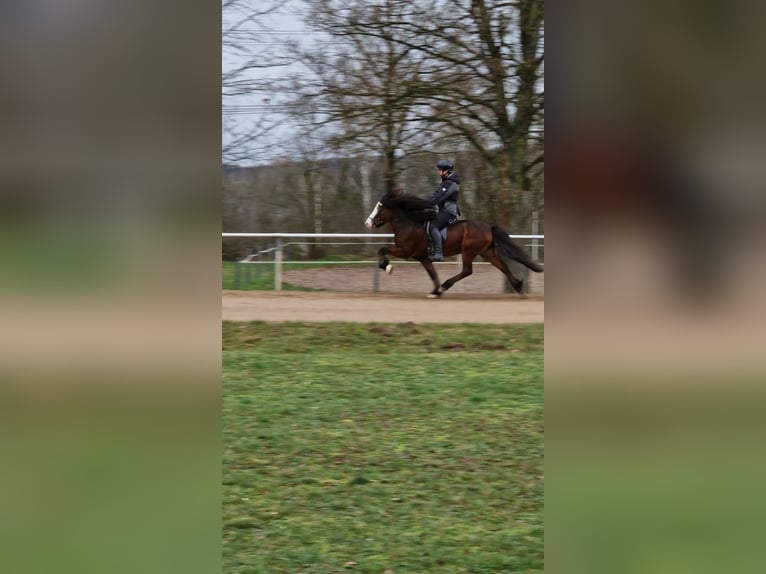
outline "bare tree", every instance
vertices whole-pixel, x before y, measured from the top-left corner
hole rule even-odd
[[[274,139],[267,137],[281,123],[287,120],[282,113],[285,109],[275,92],[273,74],[268,73],[285,67],[294,62],[280,41],[275,42],[275,31],[267,24],[268,18],[276,13],[286,5],[287,0],[271,0],[267,2],[255,0],[222,0],[222,66],[223,132],[222,154],[224,162],[234,163],[266,155]]]
[[[543,0],[449,0],[442,2],[429,2],[424,6],[439,17],[403,24],[416,38],[427,37],[430,41],[422,43],[420,49],[429,55],[433,64],[423,88],[424,119],[432,128],[440,132],[442,141],[464,140],[493,168],[499,180],[505,182],[496,201],[501,220],[510,224],[518,199],[531,189],[531,168],[544,162],[541,147],[530,155],[530,144],[534,138],[533,127],[541,128],[544,109],[542,78],[544,57],[543,14]]]
[[[415,48],[409,38],[400,38],[396,22],[412,17],[412,2],[402,0],[365,3],[348,0],[321,0],[307,2],[307,24],[327,35],[328,40],[298,52],[302,61],[313,73],[313,77],[294,84],[300,103],[299,109],[312,109],[321,124],[334,126],[328,141],[334,148],[361,155],[373,153],[382,156],[383,184],[385,191],[390,192],[396,187],[399,173],[397,159],[404,151],[424,145],[423,135],[414,125],[415,115],[414,105],[423,63],[423,54]]]
[[[423,146],[456,152],[468,144],[493,171],[499,185],[492,198],[501,222],[510,223],[533,185],[544,159],[541,146],[534,145],[535,131],[542,131],[544,107],[542,84],[544,53],[543,0],[381,0],[362,3],[349,0],[320,0],[310,2],[308,23],[332,36],[332,43],[305,55],[316,75],[316,82],[304,85],[305,91],[328,121],[341,126],[342,132],[334,137],[335,143],[353,143],[367,150],[376,150],[385,158],[387,190],[393,186],[397,170],[396,154]]]
[[[292,0],[305,8],[302,14],[309,29],[300,46],[276,41],[266,23],[275,10],[285,10],[287,1],[224,0],[224,52],[238,53],[237,65],[224,66],[223,89],[227,143],[223,158],[231,160],[265,157],[266,144],[280,120],[297,125],[283,161],[272,163],[274,170],[244,173],[240,176],[258,178],[257,184],[236,180],[225,193],[225,215],[232,225],[262,229],[284,226],[297,231],[347,231],[349,222],[369,211],[375,193],[402,185],[417,194],[435,185],[433,165],[440,156],[455,160],[464,179],[462,196],[471,217],[489,217],[515,231],[530,225],[534,211],[543,222],[544,100],[542,80],[544,69],[543,0]],[[256,122],[234,122],[249,114],[262,118]],[[225,104],[239,98],[250,98],[247,105]],[[304,47],[307,40],[316,40],[309,50]],[[302,63],[298,73],[293,74],[295,62]],[[252,202],[254,206],[238,206],[236,202]]]

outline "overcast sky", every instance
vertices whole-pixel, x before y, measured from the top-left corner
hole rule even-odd
[[[232,49],[224,45],[222,49],[222,73],[235,69],[248,61],[268,53],[279,54],[283,49],[287,41],[302,41],[311,37],[303,26],[299,11],[301,2],[288,1],[279,11],[242,26],[238,30],[239,37],[244,37],[244,32],[255,32],[258,36],[246,38],[239,45],[246,49],[246,53]],[[284,119],[277,102],[272,99],[265,99],[263,94],[222,96],[223,129],[222,143],[227,145],[232,139],[232,131],[245,132],[260,121],[269,122]],[[292,75],[305,73],[298,64],[285,67],[263,68],[253,68],[248,73],[250,78],[282,77],[288,74]],[[276,144],[282,141],[289,141],[292,129],[284,123],[270,131],[269,142]],[[245,11],[223,12],[223,30],[229,29],[233,22],[238,22],[247,15]],[[241,165],[271,159],[289,153],[281,145],[265,156],[236,162]],[[250,0],[249,4],[253,12],[265,9],[263,0]]]

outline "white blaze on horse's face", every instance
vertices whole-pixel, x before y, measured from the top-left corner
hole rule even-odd
[[[373,229],[374,225],[374,221],[381,206],[383,205],[379,202],[378,202],[368,217],[365,221],[365,226],[369,229]]]

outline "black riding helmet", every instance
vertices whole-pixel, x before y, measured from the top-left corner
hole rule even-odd
[[[454,164],[451,161],[447,160],[441,160],[436,164],[436,168],[442,170],[446,170],[450,171],[454,168]]]

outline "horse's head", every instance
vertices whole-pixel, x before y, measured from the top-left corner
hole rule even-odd
[[[369,229],[377,228],[391,221],[391,210],[383,205],[383,204],[380,200],[375,206],[365,221],[365,226]]]
[[[373,229],[391,221],[398,217],[402,216],[416,222],[422,222],[433,218],[437,212],[426,200],[399,192],[400,193],[389,194],[383,195],[364,223],[368,229]]]

